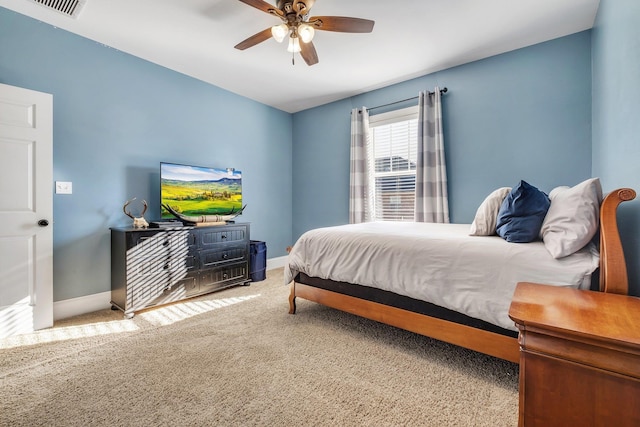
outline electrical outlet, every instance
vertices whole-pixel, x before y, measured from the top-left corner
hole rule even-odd
[[[55,181],[55,193],[58,194],[72,194],[72,182]]]

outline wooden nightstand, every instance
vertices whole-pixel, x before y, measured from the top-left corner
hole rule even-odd
[[[519,408],[519,426],[581,426],[640,426],[640,299],[635,297],[528,283],[518,283],[508,314],[519,329],[520,359]]]

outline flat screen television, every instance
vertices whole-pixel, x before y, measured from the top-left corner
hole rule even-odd
[[[221,215],[228,214],[232,211],[236,212],[242,209],[242,172],[231,168],[226,169],[161,162],[160,167],[161,195],[161,205],[168,205],[177,212],[186,215],[198,216],[203,215]],[[163,207],[161,207],[161,218],[174,218],[174,216]]]

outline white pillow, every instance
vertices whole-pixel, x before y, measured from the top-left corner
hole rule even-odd
[[[541,229],[542,238],[546,248],[553,257],[557,259],[570,255],[579,250],[589,243],[599,228],[599,211],[602,198],[602,190],[599,178],[591,178],[573,187],[558,187],[550,192],[551,203]]]
[[[471,225],[470,232],[469,234],[473,236],[487,236],[496,234],[496,230],[497,216],[502,202],[511,191],[511,187],[503,187],[493,191],[492,193],[487,196],[477,210],[475,217]]]
[[[560,186],[556,187],[550,191],[548,196],[550,201],[560,192],[566,190],[570,189],[572,187],[566,186]],[[542,228],[541,228],[539,236],[540,236],[540,240],[543,240],[543,235]]]
[[[554,198],[558,193],[565,190],[568,190],[572,187],[566,186],[561,186],[554,188],[549,194],[549,198],[550,200]]]

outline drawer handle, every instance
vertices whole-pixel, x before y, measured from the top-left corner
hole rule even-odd
[[[226,253],[224,253],[222,257],[222,258],[226,260],[227,258],[228,260],[228,254]]]
[[[227,235],[226,234],[222,234],[221,237],[222,239],[226,239],[227,237]]]

